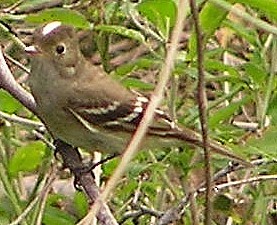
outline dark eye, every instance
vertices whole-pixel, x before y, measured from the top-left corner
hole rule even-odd
[[[56,49],[56,53],[59,54],[64,54],[66,51],[66,47],[62,44],[58,45],[57,45]]]

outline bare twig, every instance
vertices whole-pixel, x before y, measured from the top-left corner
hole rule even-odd
[[[206,197],[205,220],[205,225],[210,225],[212,220],[211,216],[212,212],[212,208],[211,195],[212,190],[211,167],[211,157],[210,152],[208,146],[208,138],[207,115],[207,108],[208,110],[207,102],[207,98],[205,88],[205,82],[204,61],[204,57],[203,50],[204,52],[203,40],[203,36],[201,28],[199,22],[198,11],[195,0],[190,0],[190,4],[195,27],[196,36],[197,50],[197,64],[199,77],[198,84],[198,102],[200,118],[201,125],[201,129],[203,140],[203,145],[205,160],[205,165],[206,191]]]
[[[16,82],[7,65],[3,56],[1,49],[0,50],[0,88],[2,88],[9,92],[12,95],[18,100],[27,108],[33,112],[35,112],[36,106],[35,100],[34,100],[33,96],[29,93],[21,86]]]
[[[90,171],[83,172],[81,171],[80,173],[80,168],[82,168],[83,164],[81,156],[77,149],[71,146],[60,140],[56,140],[55,142],[56,150],[62,156],[63,160],[65,166],[70,169],[73,173],[75,177],[75,181],[82,186],[85,192],[89,197],[91,201],[91,202],[95,202],[99,195],[99,191],[98,188],[95,183],[94,178]],[[97,213],[97,218],[100,224],[109,225],[116,225],[118,224],[113,216],[111,212],[106,204],[101,204],[100,206],[101,210]]]
[[[138,210],[136,210],[130,211],[124,214],[120,222],[120,224],[123,224],[127,219],[132,218],[139,218],[139,217],[147,214],[158,218],[159,217],[162,215],[162,212],[151,209],[146,207],[142,205],[143,206],[140,206]]]
[[[196,195],[189,195],[189,199],[188,199],[190,207],[191,216],[192,222],[193,225],[198,225],[200,224],[199,213],[201,212],[198,212],[197,207],[196,199]],[[194,193],[195,191],[193,185],[189,184],[188,185],[189,192]]]
[[[132,10],[130,10],[129,13],[129,15],[131,19],[137,27],[141,29],[141,30],[155,39],[162,43],[165,43],[165,38],[155,32],[153,29],[151,29],[149,24],[146,20],[145,22],[136,11]],[[143,23],[142,25],[140,21],[141,20],[143,20]]]
[[[1,111],[0,112],[0,118],[6,119],[7,121],[16,123],[31,127],[37,128],[44,127],[44,125],[40,122],[32,120],[17,116],[18,115],[12,114],[13,115],[6,113],[5,113]]]
[[[30,73],[30,70],[23,65],[19,62],[13,58],[9,55],[5,53],[4,52],[4,57],[19,68],[28,74]]]
[[[234,181],[221,184],[217,185],[212,189],[216,192],[217,192],[230,187],[237,186],[244,184],[251,183],[260,182],[270,180],[277,180],[277,175],[261,175],[259,176],[253,177],[246,179]],[[202,188],[198,190],[198,193],[201,193],[206,191],[206,188]]]
[[[46,181],[45,185],[41,191],[29,204],[21,214],[18,218],[8,225],[16,225],[22,222],[22,221],[34,207],[38,201],[46,196],[47,196],[48,192],[50,191],[52,187],[51,186],[54,181],[56,177],[56,175],[57,169],[55,165],[51,170],[47,178],[45,179]]]
[[[203,181],[198,187],[193,190],[189,191],[187,195],[182,199],[179,202],[176,206],[171,208],[165,212],[163,216],[160,218],[159,225],[166,225],[170,223],[178,220],[183,214],[188,206],[189,206],[190,202],[189,200],[196,197],[199,193],[205,193],[206,189],[205,188],[205,184]],[[231,164],[216,173],[213,177],[213,182],[217,181],[221,178],[233,172],[246,168],[241,165],[235,164]],[[263,159],[259,159],[251,161],[251,165],[252,164],[256,166],[273,163],[276,163],[276,161],[269,160]],[[225,185],[226,188],[228,186],[225,184],[220,184],[218,189],[214,188],[214,189],[218,190],[220,189],[220,185]]]

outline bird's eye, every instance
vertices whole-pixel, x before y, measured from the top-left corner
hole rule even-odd
[[[57,45],[56,49],[56,53],[60,55],[60,54],[64,54],[66,52],[66,48],[65,45],[61,44],[60,44],[58,45]]]

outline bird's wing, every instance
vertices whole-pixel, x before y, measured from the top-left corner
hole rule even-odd
[[[149,99],[141,95],[137,95],[134,99],[127,103],[123,103],[115,100],[116,99],[110,100],[105,99],[100,102],[87,101],[77,102],[72,101],[68,109],[83,123],[95,125],[103,127],[107,129],[118,130],[125,130],[130,132],[135,131],[142,118],[149,103]],[[173,127],[173,123],[169,116],[166,113],[159,109],[155,109],[155,123],[151,124],[148,130],[169,130]]]

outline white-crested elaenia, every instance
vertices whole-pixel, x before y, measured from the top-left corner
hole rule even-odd
[[[30,87],[37,104],[37,112],[38,116],[43,122],[53,137],[58,138],[76,147],[81,147],[89,151],[98,151],[106,153],[119,153],[123,151],[129,142],[141,119],[149,102],[147,98],[126,88],[106,74],[102,68],[92,65],[89,61],[85,59],[80,50],[77,35],[75,29],[70,26],[63,25],[59,22],[55,21],[40,28],[35,31],[33,37],[33,45],[26,48],[26,52],[31,56],[31,72],[29,80]],[[185,142],[198,146],[202,146],[202,137],[197,133],[192,130],[185,128],[179,128],[169,117],[166,113],[159,109],[157,109],[155,114],[154,121],[149,127],[145,138],[143,142],[142,148],[157,147],[181,146]],[[209,146],[212,151],[235,160],[241,163],[247,164],[247,162],[235,155],[226,147],[213,140],[209,140]]]

